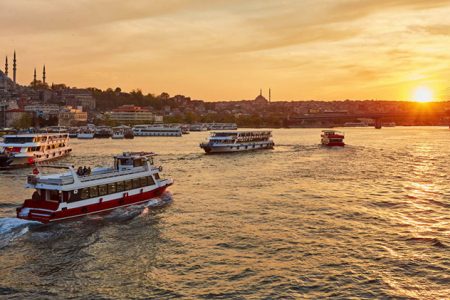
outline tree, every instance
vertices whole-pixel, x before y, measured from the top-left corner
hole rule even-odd
[[[21,117],[13,122],[12,126],[15,128],[20,129],[25,129],[33,126],[33,120],[29,113],[23,113]]]

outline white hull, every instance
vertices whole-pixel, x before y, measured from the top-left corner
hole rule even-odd
[[[77,136],[78,139],[93,139],[94,137],[94,133],[79,133]]]
[[[134,136],[143,136],[147,137],[152,136],[174,136],[178,137],[182,136],[182,134],[181,132],[177,133],[179,132],[174,133],[176,132],[134,132]]]
[[[269,149],[273,149],[274,144],[271,140],[266,142],[245,143],[237,144],[214,144],[207,146],[206,144],[202,144],[202,148],[208,153],[224,153],[241,152],[258,150]]]

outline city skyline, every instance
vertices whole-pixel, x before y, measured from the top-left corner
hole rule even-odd
[[[156,93],[183,94],[210,101],[251,99],[262,86],[266,94],[271,87],[273,100],[301,100],[370,99],[411,100],[419,94],[422,99],[441,100],[449,84],[450,22],[446,18],[450,13],[450,1],[420,1],[384,0],[375,4],[369,1],[323,1],[319,3],[312,1],[259,2],[255,1],[217,1],[205,4],[200,1],[135,1],[131,4],[124,4],[118,1],[104,1],[71,3],[63,1],[57,6],[48,1],[18,1],[4,3],[5,8],[0,12],[1,44],[0,56],[11,56],[15,48],[18,55],[17,82],[28,85],[33,79],[33,69],[46,63],[50,70],[46,82],[65,83],[71,86],[109,88],[120,87],[124,90],[142,89],[144,93]]]

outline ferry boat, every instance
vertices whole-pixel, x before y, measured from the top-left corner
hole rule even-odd
[[[333,130],[322,130],[321,139],[321,145],[331,147],[336,146],[345,146],[344,139],[344,133],[339,131]]]
[[[94,138],[95,130],[91,128],[87,127],[81,127],[77,135],[77,138],[80,139],[92,139]]]
[[[173,179],[161,179],[159,174],[163,167],[156,167],[153,163],[154,153],[138,152],[126,152],[114,157],[114,167],[98,167],[91,170],[83,171],[80,166],[77,171],[73,166],[47,166],[50,167],[64,169],[65,173],[42,175],[37,172],[28,176],[26,188],[36,189],[31,199],[25,200],[22,206],[17,209],[17,217],[22,219],[38,221],[44,223],[58,221],[112,210],[116,208],[145,203],[152,198],[159,196],[173,183]]]
[[[0,167],[8,167],[34,165],[35,163],[55,159],[67,155],[72,151],[71,147],[68,145],[69,137],[67,133],[60,133],[56,134],[48,133],[42,133],[38,134],[28,134],[8,135],[4,136],[4,140],[0,144]]]
[[[124,134],[125,136],[124,129],[120,128],[119,128],[114,128],[113,130],[112,139],[124,139]]]
[[[107,126],[99,126],[95,129],[94,138],[108,138],[112,137],[113,133],[113,131],[111,127]]]
[[[209,130],[236,130],[238,129],[237,124],[233,123],[211,123],[213,124],[209,124]]]
[[[200,147],[207,153],[216,153],[237,152],[254,150],[265,149],[273,149],[274,143],[271,138],[271,131],[243,131],[231,132],[228,131],[224,132],[212,132],[205,142],[200,144]]]
[[[190,127],[190,131],[207,131],[208,129],[207,125],[205,124],[191,124]]]
[[[71,128],[70,127],[68,131],[69,135],[69,138],[77,138],[79,130],[79,128],[77,127],[72,127]]]
[[[175,136],[179,137],[182,136],[182,132],[181,127],[177,126],[174,127],[161,125],[137,125],[133,127],[133,132],[135,136]]]

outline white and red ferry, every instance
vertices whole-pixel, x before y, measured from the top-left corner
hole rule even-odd
[[[109,211],[121,207],[144,203],[150,199],[161,195],[167,187],[173,184],[172,179],[161,179],[159,174],[163,168],[154,166],[153,161],[154,153],[138,152],[126,152],[121,155],[114,156],[114,167],[98,167],[91,170],[87,168],[83,170],[80,166],[77,170],[72,166],[49,166],[68,170],[59,174],[41,175],[35,170],[33,175],[28,176],[26,187],[36,189],[31,199],[27,199],[20,208],[17,208],[17,217],[22,219],[33,220],[45,223],[67,219],[97,213]]]
[[[331,147],[336,146],[345,146],[344,139],[344,133],[339,131],[333,130],[323,130],[321,136],[321,143],[323,146],[327,146]]]
[[[69,154],[72,150],[69,144],[69,138],[68,133],[40,133],[36,134],[28,134],[8,135],[4,136],[4,141],[0,145],[0,168],[33,165],[36,163],[56,159]]]

